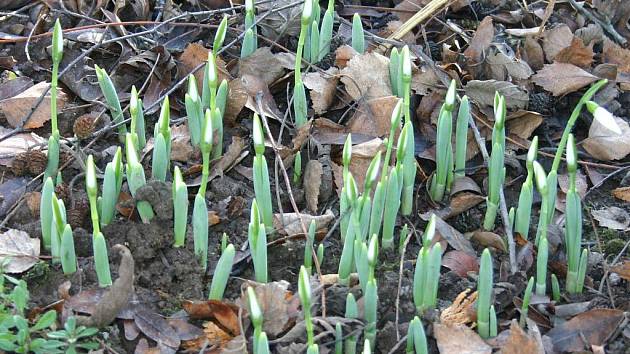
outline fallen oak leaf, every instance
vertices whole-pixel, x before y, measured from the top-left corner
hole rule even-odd
[[[517,86],[507,81],[487,80],[483,81],[479,80],[470,80],[464,88],[467,95],[475,102],[483,106],[493,106],[494,102],[495,92],[499,93],[506,97],[506,104],[508,109],[524,109],[527,105],[529,101],[529,94]]]
[[[442,260],[442,266],[448,268],[459,276],[463,278],[467,276],[468,272],[478,272],[479,268],[479,263],[476,257],[470,255],[464,252],[456,250],[452,250],[444,254]]]
[[[493,21],[491,16],[486,16],[478,25],[474,35],[470,42],[468,47],[463,53],[465,57],[472,61],[472,64],[481,62],[484,52],[489,48],[494,36],[494,30]]]
[[[547,58],[548,62],[553,62],[555,57],[565,48],[570,46],[573,38],[573,34],[570,28],[566,24],[562,24],[558,26],[545,32],[543,43],[543,49]]]
[[[555,62],[555,63],[546,65],[533,76],[532,79],[534,83],[542,87],[547,91],[551,92],[555,96],[559,96],[576,91],[590,84],[598,79],[597,77],[572,64]]]
[[[517,321],[513,319],[510,325],[510,334],[505,344],[502,348],[502,353],[527,354],[537,353],[541,354],[545,353],[542,343],[539,336],[532,335],[524,332],[522,328],[518,325]]]
[[[273,224],[275,229],[280,233],[291,237],[305,234],[304,233],[300,219],[300,216],[307,230],[312,220],[316,222],[316,230],[320,230],[326,227],[335,217],[332,211],[329,209],[322,215],[312,215],[301,213],[299,216],[295,213],[274,214]]]
[[[322,164],[317,160],[312,159],[308,161],[304,170],[304,178],[303,183],[306,202],[307,208],[311,211],[316,212],[317,210],[319,194],[320,194],[320,187],[322,183],[322,177],[323,171]]]
[[[595,309],[579,314],[568,321],[553,328],[546,334],[552,341],[554,350],[560,352],[571,352],[584,350],[584,339],[588,345],[604,345],[622,322],[624,318],[624,311],[613,309]]]
[[[133,293],[134,273],[134,260],[128,248],[123,245],[117,244],[110,249],[118,252],[121,256],[118,272],[119,276],[113,284],[96,305],[90,317],[82,316],[77,317],[77,323],[84,326],[101,328],[109,325],[128,304]]]
[[[368,52],[370,53],[356,55],[349,60],[346,67],[341,72],[341,81],[345,86],[347,92],[354,100],[358,100],[362,98],[369,99],[392,95],[389,74],[389,59],[382,55],[375,52]]]
[[[14,96],[0,101],[0,110],[5,116],[8,122],[13,128],[17,128],[21,127],[22,120],[29,115],[42,94],[50,88],[50,83],[45,82],[41,82]],[[51,103],[50,90],[45,97],[32,114],[30,118],[23,125],[23,129],[30,129],[42,127],[46,122],[50,120],[51,114]],[[57,95],[57,110],[61,111],[70,97],[59,87]]]

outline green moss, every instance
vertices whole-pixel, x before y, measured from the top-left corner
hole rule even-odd
[[[25,275],[23,278],[27,283],[39,279],[47,278],[51,271],[49,263],[45,262],[37,262]]]
[[[617,238],[615,239],[611,239],[605,242],[604,247],[604,251],[606,255],[615,255],[619,254],[625,245],[625,242],[622,240]]]

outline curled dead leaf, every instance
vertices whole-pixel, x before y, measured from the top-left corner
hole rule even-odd
[[[317,211],[318,201],[320,192],[320,188],[322,181],[322,177],[323,171],[322,164],[317,160],[312,159],[307,162],[304,172],[304,181],[303,183],[306,201],[307,208],[315,213]]]
[[[339,80],[338,74],[339,70],[334,67],[332,67],[323,72],[318,71],[307,73],[304,77],[303,81],[305,86],[310,90],[310,97],[312,102],[312,106],[316,114],[322,114],[327,111],[334,101],[337,88],[337,84]]]

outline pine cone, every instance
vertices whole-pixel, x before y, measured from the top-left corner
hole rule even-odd
[[[76,200],[75,205],[69,210],[67,214],[68,222],[72,227],[74,229],[78,228],[83,226],[85,219],[88,214],[89,210],[89,204],[86,198],[80,198],[82,199]]]
[[[39,150],[33,150],[29,152],[28,159],[28,172],[32,175],[36,176],[42,173],[46,170],[48,159],[46,154]]]
[[[21,176],[27,173],[28,171],[28,152],[24,152],[16,155],[11,165],[12,169],[12,172],[17,176]]]
[[[68,185],[64,183],[61,183],[55,187],[55,193],[58,199],[64,200],[63,201],[66,206],[70,205],[70,199],[71,191]]]
[[[76,136],[80,139],[85,139],[89,137],[94,131],[96,127],[96,121],[97,117],[94,113],[89,113],[79,116],[75,121],[73,127],[73,131]]]

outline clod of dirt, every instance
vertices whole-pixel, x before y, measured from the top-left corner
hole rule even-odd
[[[134,272],[134,260],[129,249],[123,245],[117,244],[111,249],[118,251],[121,256],[121,259],[118,271],[119,276],[108,291],[104,295],[97,305],[94,311],[90,317],[86,317],[82,316],[78,318],[78,323],[85,326],[101,328],[106,326],[113,322],[119,313],[128,303],[133,292]]]
[[[136,199],[140,201],[146,201],[150,203],[158,218],[162,220],[167,220],[173,217],[173,204],[163,202],[172,199],[171,185],[165,182],[159,181],[151,181],[137,190]]]

